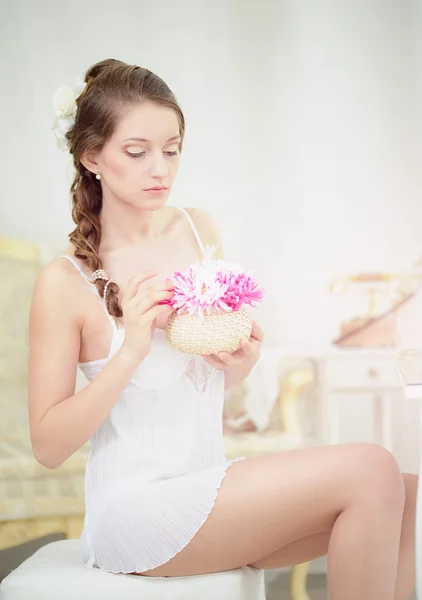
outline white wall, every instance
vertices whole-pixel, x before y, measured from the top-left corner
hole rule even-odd
[[[268,281],[277,264],[281,279],[270,282],[271,300],[282,311],[283,317],[277,321],[277,337],[294,342],[311,337],[322,339],[336,327],[338,316],[333,300],[327,293],[327,284],[333,273],[344,273],[354,269],[399,268],[413,262],[420,251],[419,229],[422,213],[422,205],[419,200],[421,177],[420,161],[421,155],[420,137],[416,136],[416,125],[420,120],[420,109],[415,90],[415,80],[420,78],[415,48],[414,3],[386,2],[309,2],[305,11],[303,2],[295,3],[297,13],[291,23],[296,25],[296,34],[287,47],[280,47],[280,53],[288,51],[291,70],[284,69],[286,59],[280,55],[273,57],[274,75],[272,83],[277,91],[277,102],[282,118],[277,120],[275,110],[266,113],[266,128],[278,141],[273,158],[266,166],[263,177],[267,182],[264,194],[268,215],[264,222],[267,232],[259,255]]]
[[[267,290],[267,300],[258,313],[270,343],[314,346],[331,341],[344,306],[327,292],[332,273],[408,267],[422,252],[419,229],[422,222],[421,181],[421,27],[419,1],[386,0],[298,0],[247,2],[240,0],[119,1],[53,3],[48,0],[15,0],[1,5],[0,65],[2,76],[2,115],[0,233],[62,245],[72,227],[68,200],[69,168],[67,157],[56,149],[50,129],[52,118],[51,98],[58,85],[71,83],[91,64],[108,56],[144,65],[160,74],[174,90],[187,116],[187,134],[181,171],[172,201],[177,204],[203,207],[220,221],[228,255],[255,269]],[[404,335],[413,330],[413,318]]]
[[[2,115],[7,117],[2,125],[0,231],[8,235],[62,243],[71,226],[68,197],[69,171],[67,157],[56,149],[50,129],[52,117],[51,97],[59,84],[70,83],[93,62],[111,56],[145,65],[162,75],[176,93],[186,114],[188,130],[181,171],[172,201],[177,204],[201,206],[218,217],[229,254],[256,269],[269,294],[260,316],[269,331],[269,341],[296,343],[308,339],[329,340],[336,330],[339,301],[326,293],[331,274],[371,268],[399,268],[412,262],[421,252],[418,223],[422,220],[420,152],[420,50],[416,0],[401,3],[391,0],[340,2],[333,0],[244,3],[240,0],[218,1],[149,2],[122,0],[117,10],[112,2],[51,3],[46,0],[18,0],[3,6],[5,29],[1,38],[0,58],[3,76]]]

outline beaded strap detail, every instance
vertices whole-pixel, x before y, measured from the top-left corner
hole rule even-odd
[[[106,282],[103,292],[103,297],[104,303],[106,303],[106,299],[107,291],[108,287],[111,282],[111,280],[102,268],[93,272],[92,277],[93,282],[95,282],[98,280],[105,280]]]

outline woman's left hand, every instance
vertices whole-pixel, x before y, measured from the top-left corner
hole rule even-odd
[[[249,373],[252,368],[256,363],[260,355],[260,350],[263,337],[263,331],[254,320],[252,330],[249,339],[242,340],[240,344],[240,348],[232,353],[225,352],[204,356],[202,357],[211,365],[218,370],[229,371],[236,370],[243,371],[245,368],[245,374],[240,380],[244,379]]]

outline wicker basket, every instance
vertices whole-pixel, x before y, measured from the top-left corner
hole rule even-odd
[[[169,341],[176,349],[183,353],[208,355],[224,351],[232,352],[238,349],[241,341],[249,338],[252,330],[252,320],[246,311],[242,309],[238,311],[219,313],[202,317],[193,315],[172,313],[168,320],[166,330]]]

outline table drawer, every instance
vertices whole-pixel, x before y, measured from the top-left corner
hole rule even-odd
[[[378,357],[336,356],[326,358],[325,368],[326,383],[329,389],[375,389],[397,387],[403,387],[397,373],[393,359],[389,357]]]

